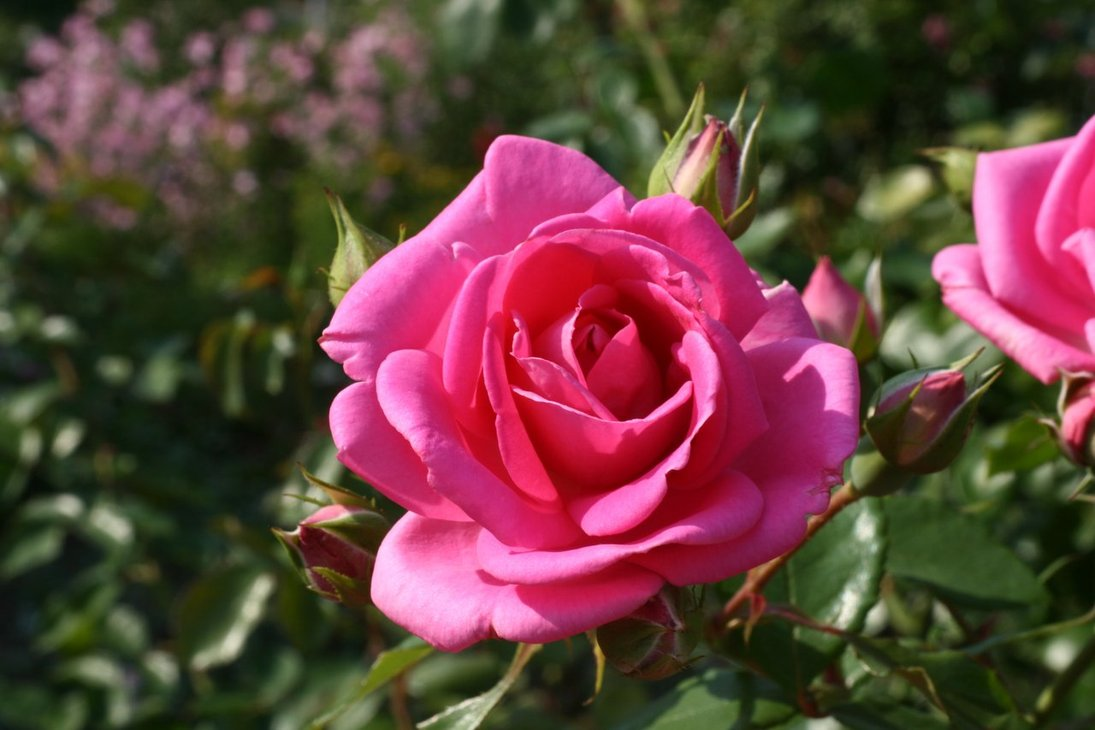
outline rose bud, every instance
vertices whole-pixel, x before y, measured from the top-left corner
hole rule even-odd
[[[274,531],[287,550],[291,559],[309,587],[329,599],[353,607],[360,607],[370,604],[370,583],[376,552],[389,527],[388,522],[377,513],[364,509],[335,504],[322,508],[302,521],[296,530],[290,533],[278,530]]]
[[[755,217],[759,174],[758,129],[763,113],[763,108],[745,133],[743,119],[745,92],[741,97],[737,110],[728,123],[703,113],[705,94],[702,84],[698,89],[682,124],[653,168],[648,185],[648,195],[652,197],[667,193],[676,193],[705,208],[712,214],[731,238],[736,238],[746,231]]]
[[[607,661],[624,675],[640,679],[657,680],[672,675],[687,667],[690,657],[698,642],[700,630],[699,614],[689,591],[673,586],[667,586],[629,615],[599,627],[596,631],[596,640]]]
[[[1095,411],[1095,381],[1088,376],[1078,376],[1065,374],[1060,401],[1058,408],[1060,415],[1060,425],[1051,424],[1056,434],[1063,453],[1071,460],[1081,466],[1095,466]]]
[[[338,240],[335,254],[332,260],[328,274],[328,294],[333,306],[337,306],[351,285],[359,279],[370,266],[386,253],[394,248],[395,244],[379,234],[354,221],[346,209],[340,197],[326,189],[327,200],[336,224]]]
[[[999,374],[1000,368],[993,368],[982,376],[979,385],[972,389],[967,388],[967,378],[961,369],[973,359],[969,358],[949,368],[922,369],[906,372],[882,384],[875,404],[869,412],[865,424],[867,432],[881,455],[890,463],[907,471],[924,474],[940,471],[952,462],[964,444],[972,425],[978,402]]]
[[[802,301],[821,338],[852,350],[860,364],[869,360],[877,353],[880,337],[879,318],[870,306],[866,297],[847,282],[826,256],[820,259],[802,293]]]

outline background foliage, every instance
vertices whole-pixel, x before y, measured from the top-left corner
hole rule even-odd
[[[983,343],[940,306],[929,257],[945,244],[972,240],[971,216],[948,194],[919,149],[953,144],[992,149],[1065,136],[1095,111],[1095,13],[1078,2],[865,0],[611,1],[288,2],[258,9],[244,2],[74,4],[57,0],[0,8],[0,591],[0,726],[16,728],[147,727],[296,728],[359,695],[329,726],[383,728],[426,717],[496,684],[513,652],[500,642],[458,655],[426,654],[378,615],[357,616],[306,592],[267,528],[292,526],[310,507],[286,494],[315,494],[296,468],[364,490],[334,459],[324,414],[343,377],[313,344],[330,313],[323,274],[335,237],[321,187],[334,187],[357,218],[390,237],[422,227],[477,170],[485,147],[499,132],[526,133],[580,147],[636,192],[697,82],[704,81],[717,112],[729,117],[742,86],[767,107],[763,140],[762,217],[739,243],[754,268],[802,286],[819,254],[830,254],[853,282],[880,251],[888,302],[882,358],[863,374],[868,385],[912,364],[944,365]],[[1091,638],[1091,622],[1079,621],[1095,602],[1095,510],[1069,498],[1081,478],[1031,416],[1052,414],[1054,394],[1011,364],[983,402],[981,424],[954,468],[920,480],[900,496],[860,503],[803,550],[765,595],[848,633],[835,636],[784,620],[761,623],[747,645],[734,634],[681,676],[645,685],[609,672],[594,703],[594,664],[585,638],[543,647],[486,723],[493,727],[943,727],[1023,727],[1022,715],[1059,727],[1088,727],[1095,717],[1095,674],[1088,670],[1060,702],[1041,695]],[[168,98],[162,129],[138,158],[97,164],[122,88],[149,109]],[[374,685],[411,662],[415,670],[379,691],[359,686],[378,653],[399,645],[373,673]],[[230,44],[247,44],[244,93],[232,94]],[[211,38],[213,75],[195,81],[194,38]],[[308,57],[314,71],[299,78],[275,61],[274,47]],[[132,153],[135,132],[161,129],[145,118],[118,142]],[[732,581],[706,592],[713,606],[733,593]],[[365,81],[338,78],[369,63],[376,73]],[[195,138],[172,141],[172,120]],[[810,725],[802,712],[835,717]]]

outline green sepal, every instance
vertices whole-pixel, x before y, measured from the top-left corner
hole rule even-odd
[[[647,197],[653,197],[674,192],[672,183],[673,175],[680,165],[687,151],[689,138],[702,132],[705,125],[705,88],[701,83],[697,88],[694,97],[682,123],[674,135],[668,140],[666,148],[652,169],[648,182]]]
[[[308,577],[307,570],[299,545],[299,536],[294,532],[289,532],[276,528],[270,528],[281,545],[284,547],[292,566],[299,575],[301,579],[307,586],[311,587],[311,582]]]
[[[864,436],[850,462],[850,477],[854,489],[865,496],[878,497],[890,495],[903,489],[917,474],[897,466],[882,456],[875,447],[869,436]]]
[[[319,478],[306,469],[303,465],[298,463],[298,467],[302,475],[309,484],[323,491],[334,503],[346,507],[377,511],[377,506],[374,500],[337,485],[332,484]]]
[[[374,556],[390,527],[390,523],[377,512],[366,510],[355,510],[333,519],[309,523],[307,527],[311,529],[320,529],[337,535],[348,543],[360,548]]]
[[[336,225],[338,240],[335,253],[328,272],[328,294],[331,302],[336,308],[351,286],[383,255],[395,247],[393,243],[379,234],[359,224],[350,216],[340,197],[329,190],[324,190]]]
[[[728,125],[734,138],[740,145],[740,153],[737,186],[736,209],[721,221],[724,230],[731,239],[737,238],[747,230],[755,219],[757,211],[757,198],[759,194],[760,159],[759,152],[759,126],[764,115],[765,107],[761,107],[753,121],[743,142],[740,131],[742,126],[741,115],[747,91],[742,94],[738,109]]]
[[[353,607],[363,606],[371,604],[370,581],[351,578],[333,569],[325,567],[314,567],[310,569],[334,588],[334,593],[330,594],[311,584],[312,589],[318,593],[329,596],[346,606]]]

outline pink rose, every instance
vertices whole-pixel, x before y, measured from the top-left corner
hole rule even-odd
[[[973,195],[974,217],[979,244],[954,245],[939,252],[933,263],[933,275],[942,286],[944,303],[1043,383],[1054,382],[1062,372],[1095,372],[1095,117],[1075,137],[1031,146],[978,155]]]
[[[331,408],[331,426],[341,461],[408,511],[385,537],[376,559],[372,588],[374,603],[394,621],[448,651],[491,637],[528,642],[556,641],[627,615],[669,583],[682,585],[722,580],[785,552],[803,538],[807,515],[823,511],[857,438],[858,387],[855,361],[847,350],[819,341],[797,294],[788,284],[765,288],[706,211],[673,194],[637,202],[615,180],[578,152],[537,140],[501,136],[488,149],[483,172],[424,230],[380,259],[347,293],[320,342],[355,382],[339,394]]]

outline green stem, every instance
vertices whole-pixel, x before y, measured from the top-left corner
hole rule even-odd
[[[642,53],[648,65],[654,82],[666,111],[671,119],[679,119],[685,111],[685,102],[660,45],[650,29],[646,13],[641,0],[619,0],[618,4],[624,21],[637,38]]]
[[[1095,635],[1093,635],[1065,669],[1056,679],[1041,695],[1036,703],[1035,714],[1035,728],[1044,727],[1056,710],[1088,669],[1095,663]]]

